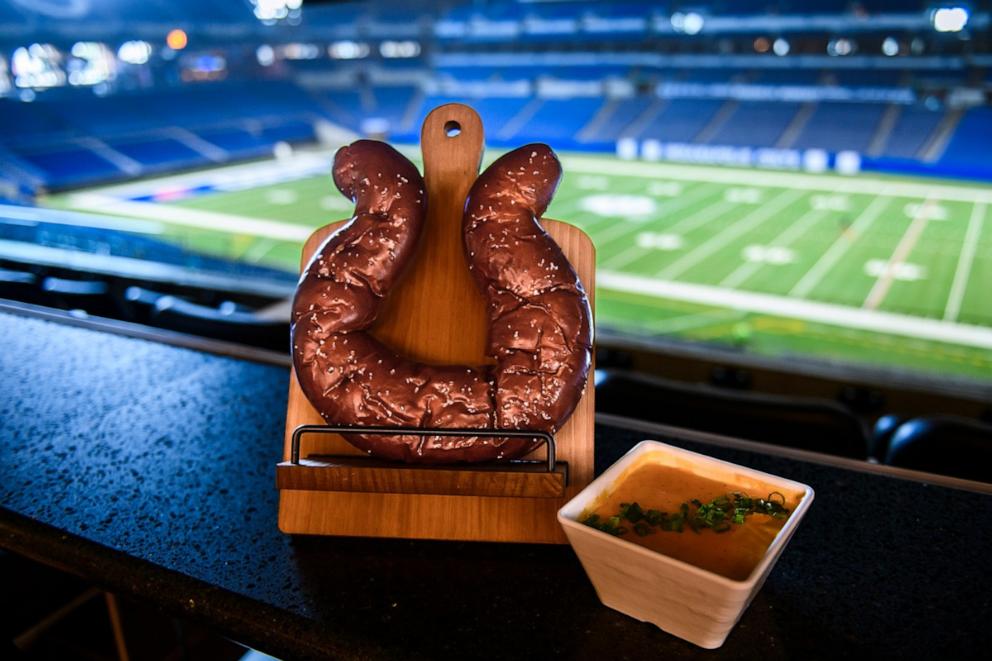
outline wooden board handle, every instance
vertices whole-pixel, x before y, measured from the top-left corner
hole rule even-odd
[[[484,300],[471,276],[464,254],[461,226],[467,193],[477,177],[482,156],[484,135],[481,120],[475,110],[460,104],[447,104],[434,109],[425,120],[421,134],[428,205],[427,218],[414,261],[389,297],[372,332],[380,340],[411,358],[427,363],[477,365],[489,362],[485,354],[488,321]]]
[[[434,216],[435,218],[456,219],[460,227],[443,228],[443,231],[461,235],[460,223],[468,191],[478,174],[483,153],[484,132],[479,115],[468,106],[453,103],[441,106],[430,112],[426,118],[421,131],[421,143],[424,162],[424,176],[428,191],[429,204],[450,203],[455,207]]]

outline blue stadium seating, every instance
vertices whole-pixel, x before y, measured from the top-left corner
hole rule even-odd
[[[944,115],[943,111],[934,111],[921,106],[908,106],[901,109],[900,115],[889,136],[883,155],[888,157],[910,159],[918,157],[920,150],[931,135]]]
[[[822,102],[818,106],[800,134],[792,146],[796,148],[823,148],[831,151],[852,150],[866,152],[886,106],[879,104],[836,102]]]
[[[986,107],[976,107],[968,110],[959,123],[953,136],[946,148],[940,161],[960,169],[977,168],[990,172],[990,155],[992,151],[992,108]]]
[[[672,99],[665,107],[640,134],[641,139],[654,139],[664,142],[692,142],[700,131],[706,126],[725,101],[710,99]]]
[[[220,147],[235,157],[247,158],[264,155],[271,152],[271,144],[259,135],[240,128],[217,128],[197,131],[198,136],[211,143]]]
[[[113,164],[88,149],[76,147],[62,147],[50,151],[32,152],[20,152],[20,157],[44,172],[45,184],[51,186],[64,186],[79,185],[108,180],[120,176],[124,173]]]
[[[729,118],[707,142],[713,144],[740,146],[754,146],[759,147],[774,146],[800,107],[799,104],[783,102],[754,102],[746,101],[741,103]]]
[[[407,85],[402,86],[376,87],[373,91],[375,102],[375,109],[370,115],[388,120],[390,126],[398,130],[402,128],[402,122],[408,111],[411,103],[417,93],[417,88]]]
[[[137,161],[150,170],[165,169],[194,165],[205,161],[205,156],[182,143],[170,138],[151,138],[151,139],[108,141],[109,145],[116,150]]]
[[[548,143],[554,148],[568,148],[574,145],[576,135],[592,118],[603,103],[602,97],[592,97],[590,98],[555,99],[545,99],[540,107],[514,135],[505,137],[511,141],[530,140],[537,140]]]
[[[594,138],[585,141],[610,141],[615,140],[622,136],[625,130],[647,110],[656,100],[649,97],[635,97],[618,101],[614,109],[599,128]]]

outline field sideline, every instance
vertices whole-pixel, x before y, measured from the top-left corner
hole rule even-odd
[[[829,360],[851,361],[988,379],[992,374],[992,233],[992,186],[864,175],[858,178],[677,164],[622,161],[611,157],[563,154],[566,176],[547,215],[581,226],[592,237],[598,252],[597,320],[601,326],[645,336],[670,336],[727,343],[766,354],[805,354]],[[297,268],[300,244],[313,228],[348,216],[352,208],[329,181],[329,153],[302,153],[289,161],[245,164],[50,197],[48,204],[155,221],[158,233],[190,248],[287,269]]]

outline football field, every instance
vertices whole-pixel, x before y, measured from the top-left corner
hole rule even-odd
[[[566,154],[561,157],[566,174],[547,216],[576,224],[590,234],[597,250],[596,314],[598,327],[648,337],[678,337],[700,342],[717,342],[768,355],[806,355],[821,359],[929,371],[949,376],[992,377],[992,185],[900,178],[868,174],[859,177],[618,160],[614,157]],[[301,243],[315,227],[350,216],[351,204],[337,192],[329,178],[329,153],[308,153],[283,162],[254,163],[50,197],[49,204],[144,219],[143,228],[191,249],[296,271]]]

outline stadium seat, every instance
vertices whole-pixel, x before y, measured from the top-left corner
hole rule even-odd
[[[137,286],[130,286],[125,289],[121,306],[126,320],[144,324],[150,324],[153,312],[158,301],[167,295]]]
[[[598,411],[665,424],[800,449],[865,460],[868,453],[868,437],[863,423],[852,413],[837,403],[827,400],[741,392],[635,374],[604,371],[596,387],[596,406]]]
[[[265,348],[278,351],[288,351],[289,339],[289,328],[287,322],[277,322],[261,319],[252,313],[246,312],[229,305],[218,308],[201,305],[173,296],[163,296],[158,298],[151,313],[151,324],[170,330]]]
[[[906,421],[905,417],[893,414],[888,414],[880,417],[874,425],[869,445],[870,447],[870,457],[878,461],[884,461],[889,449],[893,435],[900,426]]]
[[[37,287],[37,278],[34,273],[22,271],[9,270],[0,268],[0,299],[6,299],[31,303],[40,303],[41,296]]]
[[[102,280],[77,280],[50,276],[43,280],[41,289],[47,295],[44,304],[54,307],[70,310],[84,310],[88,315],[105,316],[116,316],[117,309],[107,282]]]
[[[893,466],[953,476],[965,479],[992,482],[992,425],[965,418],[949,417],[938,417],[917,418],[904,423],[893,433],[884,463]]]

